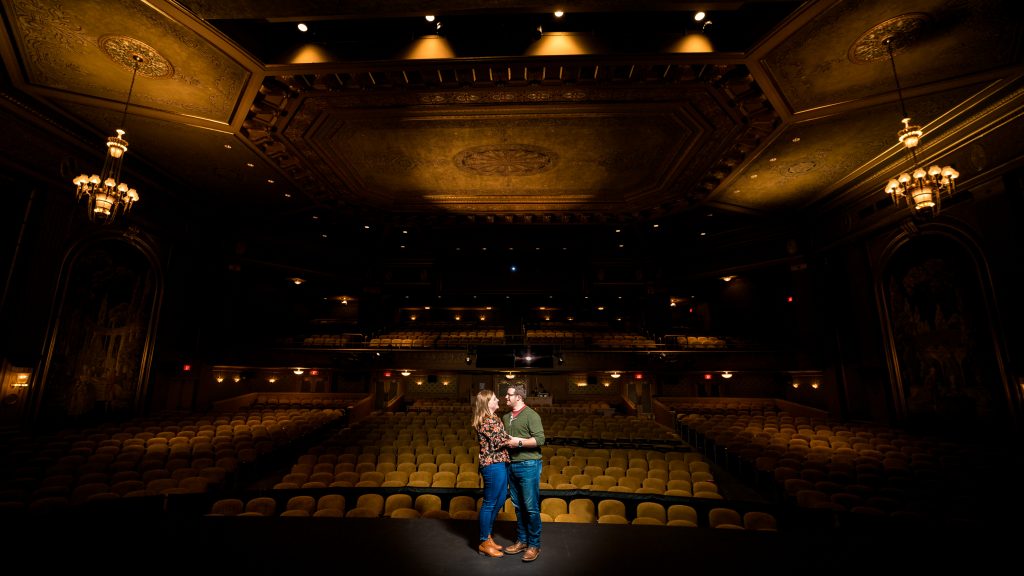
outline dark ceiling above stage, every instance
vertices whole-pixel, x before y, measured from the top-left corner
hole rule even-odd
[[[984,134],[999,91],[1020,82],[1022,25],[1012,2],[946,0],[674,3],[614,0],[574,2],[560,25],[551,19],[549,2],[326,1],[2,0],[7,26],[1,47],[10,80],[20,98],[36,98],[59,112],[58,124],[81,127],[79,141],[100,143],[119,120],[130,77],[130,53],[147,58],[134,89],[126,128],[131,145],[126,170],[151,167],[177,187],[182,201],[234,203],[242,214],[266,214],[262,222],[352,217],[412,224],[654,222],[678,216],[717,214],[721,222],[789,217],[801,211],[877,204],[884,182],[902,157],[894,146],[900,119],[892,73],[881,41],[894,34],[905,41],[896,53],[910,115],[927,127],[923,158],[942,158],[951,143],[964,144]],[[411,60],[401,55],[411,41],[430,30],[422,15],[436,12],[455,58]],[[708,9],[714,53],[675,53],[668,46],[698,26],[690,19],[695,7]],[[538,25],[550,39],[572,38],[591,49],[588,55],[535,56]],[[141,186],[140,216],[146,216],[148,191]],[[311,26],[305,36],[296,30],[298,20]]]

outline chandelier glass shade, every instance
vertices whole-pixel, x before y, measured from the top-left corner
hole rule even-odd
[[[907,113],[895,65],[893,50],[894,39],[890,38],[885,40],[901,107],[903,128],[897,133],[899,143],[909,152],[912,168],[888,180],[884,190],[892,199],[894,204],[911,206],[915,211],[927,210],[936,215],[940,208],[940,203],[943,196],[950,196],[955,193],[955,182],[960,173],[950,166],[932,165],[926,169],[920,166],[916,154],[916,149],[925,134],[920,126],[911,124],[911,119]]]
[[[125,131],[121,128],[116,128],[114,136],[107,138],[105,159],[100,173],[89,175],[83,173],[72,180],[76,188],[76,201],[87,203],[87,214],[92,221],[104,224],[112,223],[120,216],[128,212],[139,199],[138,192],[121,180],[122,165],[128,149],[128,142],[125,138]],[[143,61],[141,56],[133,55],[134,63],[131,80],[120,125],[124,126],[128,106],[139,66]]]

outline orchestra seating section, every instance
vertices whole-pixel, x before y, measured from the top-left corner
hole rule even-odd
[[[541,491],[544,521],[676,526],[781,531],[860,526],[885,520],[957,526],[971,525],[978,494],[963,487],[983,482],[988,453],[957,443],[912,435],[892,428],[837,422],[772,399],[660,398],[658,403],[675,415],[675,429],[643,416],[616,414],[606,402],[578,402],[537,407],[546,425]],[[469,425],[469,403],[452,401],[422,402],[416,411],[374,412],[357,421],[349,421],[345,410],[333,407],[261,407],[199,414],[170,414],[42,436],[17,435],[5,439],[0,490],[0,515],[139,510],[195,521],[207,515],[261,515],[475,519],[481,493],[476,437]],[[509,502],[498,520],[515,518]]]
[[[988,498],[998,500],[1000,475],[991,469],[999,459],[999,443],[978,444],[923,435],[881,425],[839,422],[813,410],[796,411],[774,399],[708,399],[664,398],[659,400],[677,419],[679,434],[696,450],[767,497],[803,515],[805,522],[828,526],[868,521],[880,518],[920,522],[937,522],[954,526],[975,524],[985,508],[979,500],[988,499],[968,487],[991,482]]]

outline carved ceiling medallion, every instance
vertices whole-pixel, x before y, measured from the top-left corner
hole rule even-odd
[[[524,176],[542,173],[552,168],[557,160],[557,155],[552,151],[541,147],[524,144],[510,144],[508,145],[485,145],[466,149],[455,156],[454,163],[461,170],[483,176]]]
[[[174,66],[154,48],[140,41],[130,37],[118,35],[106,35],[100,37],[97,42],[100,49],[112,60],[128,70],[132,70],[135,65],[134,55],[140,57],[141,61],[138,68],[138,74],[144,76],[152,78],[161,78],[173,76],[174,72]]]
[[[855,64],[865,64],[888,59],[888,52],[884,41],[891,38],[893,42],[894,52],[898,52],[912,44],[931,20],[931,16],[927,13],[915,12],[900,15],[878,24],[867,31],[853,43],[848,52],[848,59]]]

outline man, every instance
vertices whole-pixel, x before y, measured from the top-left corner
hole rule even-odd
[[[542,454],[540,448],[544,443],[545,438],[540,415],[525,404],[526,387],[518,385],[508,387],[505,396],[506,403],[511,410],[502,417],[505,429],[510,436],[507,443],[510,460],[508,479],[511,498],[517,514],[518,540],[503,550],[508,554],[517,554],[525,551],[522,560],[529,563],[539,556],[542,521],[540,515],[540,479],[542,464]]]

